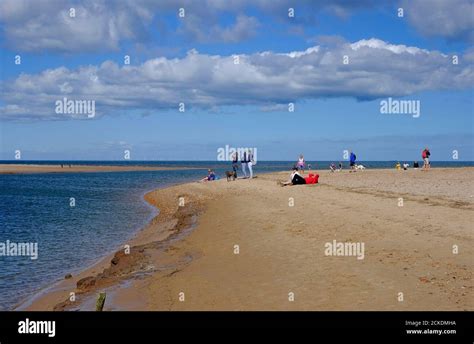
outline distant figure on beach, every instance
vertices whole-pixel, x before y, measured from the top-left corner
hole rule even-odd
[[[247,178],[247,173],[246,169],[248,161],[247,154],[247,153],[245,150],[241,156],[241,166],[244,177],[242,178]]]
[[[256,161],[255,161],[253,152],[250,148],[248,151],[244,151],[242,155],[241,156],[241,166],[244,176],[244,178],[248,178],[246,170],[248,166],[250,177],[251,180],[253,177],[253,170],[252,166],[256,165]]]
[[[302,173],[304,174],[305,164],[305,162],[303,154],[300,154],[296,166],[301,172]]]
[[[356,166],[355,168],[356,158],[357,160],[355,153],[354,154],[351,150],[350,155],[350,166],[351,170],[348,172],[356,172]]]
[[[423,169],[423,170],[427,170],[430,169],[430,161],[429,161],[431,153],[430,152],[428,148],[425,148],[422,153],[422,158],[424,162]]]
[[[293,167],[292,172],[290,175],[289,179],[287,182],[283,182],[279,181],[278,184],[281,186],[293,185],[297,185],[306,184],[306,181],[299,173],[298,167]]]
[[[338,170],[341,171],[342,171],[343,167],[342,163],[340,162],[339,161],[338,168],[339,166]]]
[[[203,182],[212,181],[216,180],[216,176],[214,171],[212,169],[208,169],[208,175],[199,181]]]
[[[403,165],[402,165],[404,170],[407,170],[409,166],[409,164],[407,163],[403,163]]]
[[[333,163],[331,163],[329,167],[330,167],[331,172],[335,172],[336,170],[336,165]]]
[[[61,168],[65,167],[63,165],[63,164],[61,164]]]
[[[234,154],[232,156],[232,169],[234,173],[235,178],[237,178],[238,162],[238,152],[234,152]]]
[[[253,170],[252,166],[256,164],[254,158],[253,152],[252,149],[249,149],[247,160],[247,166],[249,170],[250,178],[251,180],[253,177]]]
[[[395,166],[396,169],[399,170],[401,169],[401,165],[400,162],[397,162]]]
[[[413,164],[413,168],[416,169],[420,168],[419,167],[419,164],[416,160]]]

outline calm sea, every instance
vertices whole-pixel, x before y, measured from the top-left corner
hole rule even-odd
[[[206,168],[214,168],[222,178],[224,171],[230,169],[230,163],[220,162],[197,162],[187,161],[173,162],[117,161],[21,161],[21,163],[47,164],[126,165],[167,166],[185,166],[203,168],[191,170],[83,173],[65,173],[0,175],[0,243],[4,243],[8,240],[15,243],[26,242],[38,243],[38,259],[34,260],[27,257],[0,256],[0,310],[9,310],[26,298],[54,282],[64,278],[64,274],[76,272],[115,250],[147,223],[156,214],[156,210],[142,199],[145,193],[156,188],[189,181],[197,180],[206,175]],[[274,171],[289,170],[294,162],[259,162],[254,168],[255,174]],[[434,162],[432,166],[449,167],[474,166],[474,162]],[[369,168],[392,168],[396,162],[361,162]],[[326,169],[330,162],[310,162],[313,166]],[[0,161],[0,164],[9,163],[16,164],[20,161]],[[75,206],[71,207],[71,198],[74,198]]]

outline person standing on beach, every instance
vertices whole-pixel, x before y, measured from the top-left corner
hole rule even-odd
[[[356,160],[356,155],[351,150],[350,155],[350,166],[351,170],[348,172],[356,172],[355,164]]]
[[[302,174],[304,174],[305,164],[305,162],[303,154],[300,154],[298,160],[297,164],[297,168],[301,171]]]
[[[422,153],[422,158],[424,162],[423,169],[423,170],[427,170],[430,169],[430,163],[429,159],[431,154],[428,148],[425,148]]]
[[[254,178],[253,177],[253,170],[252,166],[255,164],[254,157],[252,150],[253,149],[249,149],[248,155],[247,158],[247,164],[249,171],[250,175],[250,179]]]
[[[234,152],[232,155],[232,167],[233,171],[235,174],[235,178],[237,178],[238,162],[238,152]]]
[[[241,156],[241,165],[242,171],[244,175],[244,178],[247,178],[247,174],[246,169],[248,161],[247,154],[247,153],[248,152],[244,151]]]

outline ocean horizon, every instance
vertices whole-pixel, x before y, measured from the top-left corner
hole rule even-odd
[[[201,160],[72,160],[0,160],[0,164],[26,164],[49,165],[56,165],[60,164],[69,165],[88,165],[97,166],[101,165],[106,166],[142,166],[165,167],[172,167],[179,166],[208,169],[209,168],[224,168],[231,165],[231,161]],[[393,168],[396,162],[413,164],[414,161],[417,161],[422,164],[422,158],[417,160],[361,160],[357,162],[369,168]],[[434,167],[470,167],[474,166],[474,161],[468,160],[430,160]],[[263,168],[290,168],[297,162],[294,160],[258,160],[256,168],[263,166]],[[337,164],[340,162],[347,166],[348,160],[306,160],[306,164],[311,164],[312,168],[323,169],[327,169],[331,163]]]

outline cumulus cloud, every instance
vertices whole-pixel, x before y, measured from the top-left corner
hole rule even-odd
[[[66,0],[5,0],[0,3],[0,20],[3,25],[3,34],[8,45],[22,51],[50,51],[73,52],[84,52],[102,50],[117,50],[122,39],[140,40],[145,36],[153,16],[151,9],[145,3],[125,1],[86,0],[77,3]]]
[[[404,9],[409,22],[421,33],[428,36],[439,36],[454,41],[467,41],[474,42],[474,0],[402,0],[401,5]]]
[[[4,37],[7,44],[18,51],[41,51],[78,52],[111,51],[119,49],[122,42],[129,41],[136,43],[145,43],[155,29],[163,27],[159,34],[173,35],[180,34],[197,42],[221,42],[234,43],[251,38],[258,32],[259,24],[257,18],[247,13],[256,8],[264,16],[280,22],[288,22],[287,12],[289,7],[295,8],[296,17],[292,21],[292,30],[298,30],[297,25],[312,25],[316,17],[322,13],[345,17],[358,10],[368,10],[381,7],[392,8],[396,5],[405,7],[408,22],[424,35],[433,35],[459,40],[473,38],[473,0],[390,0],[382,2],[374,0],[361,0],[357,1],[335,0],[329,2],[325,0],[241,0],[237,1],[209,0],[196,1],[192,0],[182,0],[178,2],[174,0],[124,0],[118,1],[96,0],[1,0],[0,5],[0,20]],[[180,7],[184,8],[186,12],[185,18],[180,18],[177,29],[167,27],[165,18],[176,18]],[[233,20],[232,24],[221,24],[220,17],[225,14],[230,15]],[[69,8],[75,8],[75,18],[70,17]]]
[[[384,97],[404,96],[428,90],[461,89],[474,86],[474,60],[472,52],[459,57],[459,65],[454,65],[450,56],[438,52],[402,45],[393,45],[375,38],[351,43],[346,42],[328,46],[314,46],[302,51],[279,53],[269,51],[239,56],[239,64],[235,63],[235,56],[206,55],[193,50],[184,57],[168,59],[163,57],[151,59],[140,65],[119,65],[109,60],[97,66],[84,66],[76,69],[60,68],[46,70],[38,74],[22,74],[15,79],[2,82],[4,106],[0,110],[0,116],[5,119],[35,118],[58,119],[71,118],[54,112],[54,102],[63,98],[96,101],[95,107],[97,115],[110,115],[132,111],[154,112],[163,109],[178,109],[178,104],[183,101],[187,108],[216,108],[228,105],[253,105],[269,109],[270,104],[283,104],[309,99],[333,97],[352,97],[363,100]],[[344,56],[349,56],[348,64],[343,64]]]

